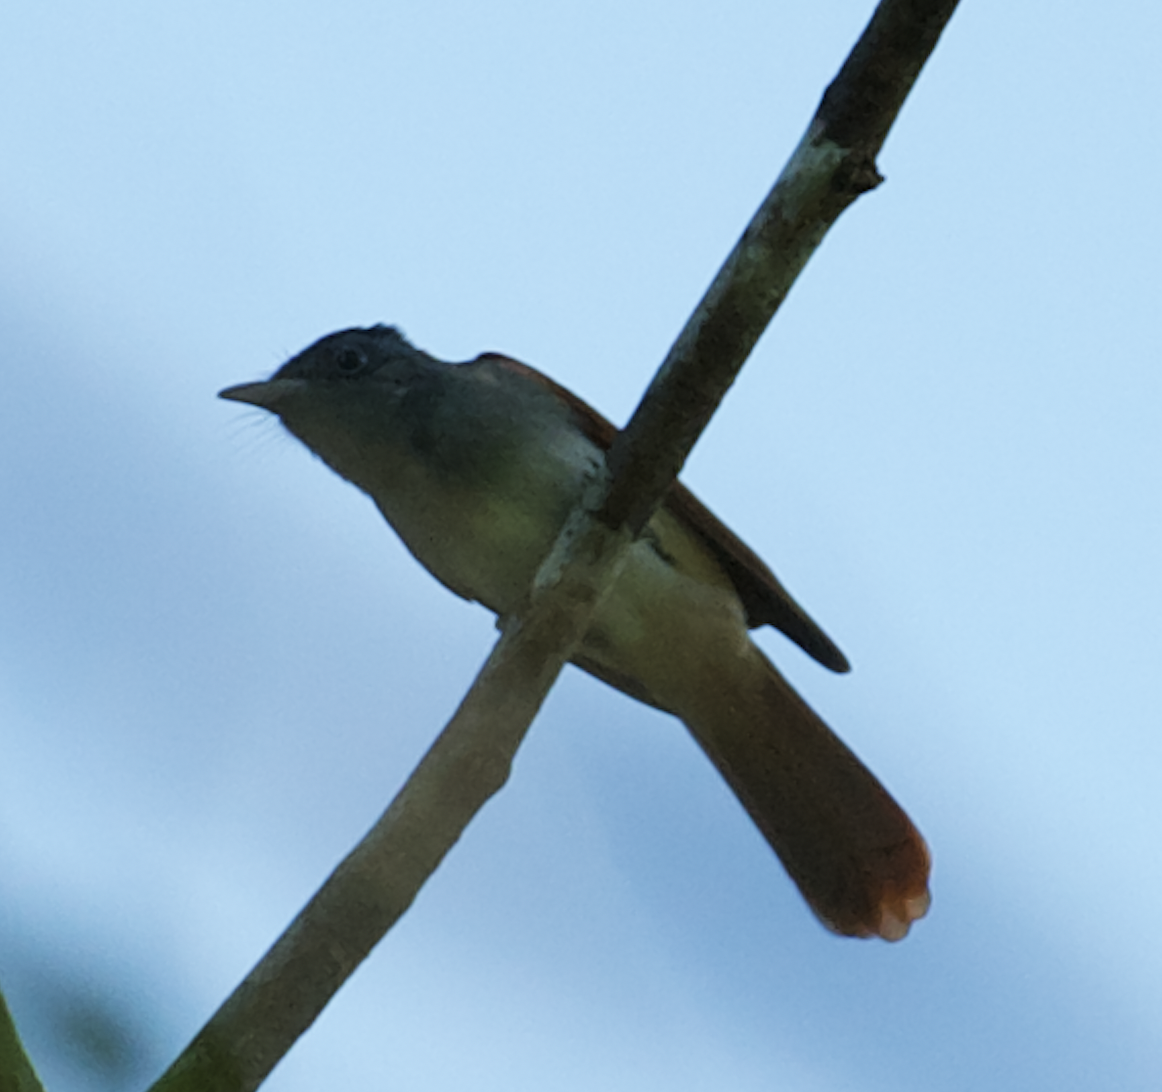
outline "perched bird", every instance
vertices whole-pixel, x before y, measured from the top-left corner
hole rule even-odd
[[[679,717],[731,787],[824,925],[840,934],[899,940],[928,908],[929,853],[919,832],[879,782],[780,675],[749,637],[748,628],[772,624],[827,668],[843,673],[848,661],[755,554],[682,485],[676,482],[638,540],[574,657],[575,664],[632,697]],[[268,380],[229,387],[220,396],[266,409],[334,471],[367,493],[415,557],[446,587],[504,617],[517,609],[588,479],[602,465],[617,429],[583,401],[534,369],[492,352],[460,365],[443,362],[412,346],[396,328],[377,325],[329,334],[290,360]]]

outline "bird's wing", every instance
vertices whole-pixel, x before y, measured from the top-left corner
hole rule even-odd
[[[774,626],[821,664],[836,672],[847,672],[850,666],[844,654],[793,598],[763,561],[689,490],[676,480],[663,500],[663,506],[680,525],[699,539],[714,557],[739,596],[751,628],[768,624]],[[487,353],[478,358],[476,362],[487,362],[549,388],[573,410],[578,424],[586,436],[605,452],[609,450],[618,432],[616,426],[583,400],[539,371],[501,354]]]

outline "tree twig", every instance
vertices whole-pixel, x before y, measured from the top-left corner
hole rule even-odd
[[[480,808],[506,781],[517,749],[548,690],[586,630],[593,612],[615,576],[625,548],[644,525],[804,265],[835,220],[858,196],[880,182],[874,160],[909,90],[956,6],[956,0],[884,0],[830,88],[799,146],[683,330],[610,456],[609,473],[572,517],[538,574],[527,613],[506,623],[505,631],[460,707],[389,808],[155,1087],[156,1092],[245,1092],[255,1089],[407,907]]]

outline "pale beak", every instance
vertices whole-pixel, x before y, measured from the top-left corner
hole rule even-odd
[[[304,379],[285,379],[273,378],[265,381],[246,383],[228,387],[219,392],[218,397],[225,399],[249,404],[262,408],[274,411],[277,405],[287,398],[303,391],[307,384]]]

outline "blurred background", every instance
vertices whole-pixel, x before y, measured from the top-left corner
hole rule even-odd
[[[172,1059],[377,816],[450,713],[493,642],[492,616],[446,592],[415,565],[370,504],[260,414],[214,398],[221,386],[264,376],[316,337],[344,326],[389,321],[445,360],[498,349],[541,367],[621,422],[787,157],[873,8],[872,2],[582,3],[47,3],[5,6],[0,28],[0,980],[44,1079],[58,1092],[141,1088]],[[1162,9],[1146,0],[1087,6],[968,1],[954,18],[879,160],[888,182],[848,211],[813,260],[690,461],[684,480],[763,555],[854,661],[851,677],[831,677],[770,631],[761,644],[905,804],[934,849],[933,911],[901,945],[838,940],[819,927],[748,820],[680,726],[570,669],[552,694],[503,793],[483,812],[411,910],[270,1078],[269,1089],[441,1089],[1152,1090],[1162,1085],[1162,954],[1151,916],[1162,897],[1162,746],[1156,704],[1162,598],[1158,145]]]

